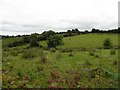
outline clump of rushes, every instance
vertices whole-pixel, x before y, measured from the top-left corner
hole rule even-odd
[[[110,53],[112,55],[114,55],[116,53],[114,49],[112,49]]]

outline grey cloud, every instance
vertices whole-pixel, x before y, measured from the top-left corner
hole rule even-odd
[[[3,22],[2,25],[2,34],[4,34],[4,32],[8,32],[9,35],[9,32],[13,33],[15,32],[23,34],[24,32],[24,34],[29,33],[36,33],[34,32],[38,33],[42,33],[43,31],[50,30],[50,29],[54,30],[58,32],[62,30],[63,31],[67,31],[69,29],[77,28],[82,31],[85,30],[89,30],[89,31],[93,28],[104,29],[108,29],[112,28],[116,26],[117,28],[117,22],[103,23],[104,22],[91,21],[93,20],[89,21],[91,20],[87,21],[78,19],[76,20],[70,20],[64,19],[66,20],[58,20],[58,22],[51,25],[52,24],[47,24],[43,25],[38,23],[36,24],[18,24],[10,22]]]

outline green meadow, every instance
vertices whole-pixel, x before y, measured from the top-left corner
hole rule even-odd
[[[3,39],[2,44],[3,48],[2,49],[2,87],[5,88],[118,88],[118,78],[120,78],[120,74],[118,72],[118,50],[119,52],[118,45],[118,34],[85,34],[81,35],[78,35],[70,37],[65,37],[63,38],[63,42],[64,44],[59,46],[56,48],[49,49],[48,50],[46,41],[41,41],[38,43],[44,47],[39,47],[26,48],[30,45],[26,44],[21,46],[13,47],[7,47],[8,44],[16,40],[20,40],[21,38],[22,37],[13,38]],[[111,42],[112,42],[113,48],[109,49],[103,49],[103,43],[106,38],[110,38]]]

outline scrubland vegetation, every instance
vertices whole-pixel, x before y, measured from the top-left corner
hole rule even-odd
[[[10,38],[3,39],[2,60],[2,87],[5,88],[118,88],[118,80],[120,77],[120,73],[118,73],[118,53],[119,49],[118,42],[118,34],[101,33],[101,34],[98,33],[76,34],[72,37],[70,31],[63,37],[62,38],[63,34],[55,34],[54,32],[50,31],[50,33],[43,32],[43,36],[34,34],[35,35],[29,36],[25,36]],[[17,43],[15,46],[13,45],[17,40],[17,42],[22,41],[22,44]],[[71,36],[65,36],[69,34]],[[48,37],[50,38],[46,38],[46,36]]]

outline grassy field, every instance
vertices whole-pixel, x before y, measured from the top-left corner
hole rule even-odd
[[[63,39],[64,45],[63,46],[59,46],[59,48],[75,48],[73,49],[78,48],[102,48],[103,47],[103,43],[106,38],[110,38],[113,44],[113,46],[118,46],[118,35],[116,34],[89,34],[85,35],[80,35],[71,37],[67,37]],[[40,42],[42,44],[40,45],[47,46],[46,41]]]
[[[118,49],[100,49],[105,38],[110,38],[112,42],[114,47],[118,46],[118,38],[117,34],[102,34],[104,35],[98,34],[88,34],[84,35],[80,35],[71,37],[63,38],[64,45],[60,46],[56,49],[49,49],[51,50],[44,49],[44,47],[47,47],[46,42],[47,41],[43,41],[39,43],[43,46],[43,48],[39,47],[33,48],[27,48],[26,49],[27,45],[19,46],[20,47],[7,48],[3,48],[2,72],[2,80],[3,88],[9,88],[7,87],[16,88],[67,88],[72,88],[70,87],[79,88],[118,88],[118,76],[119,78],[118,69]],[[2,41],[5,42],[7,41]]]

